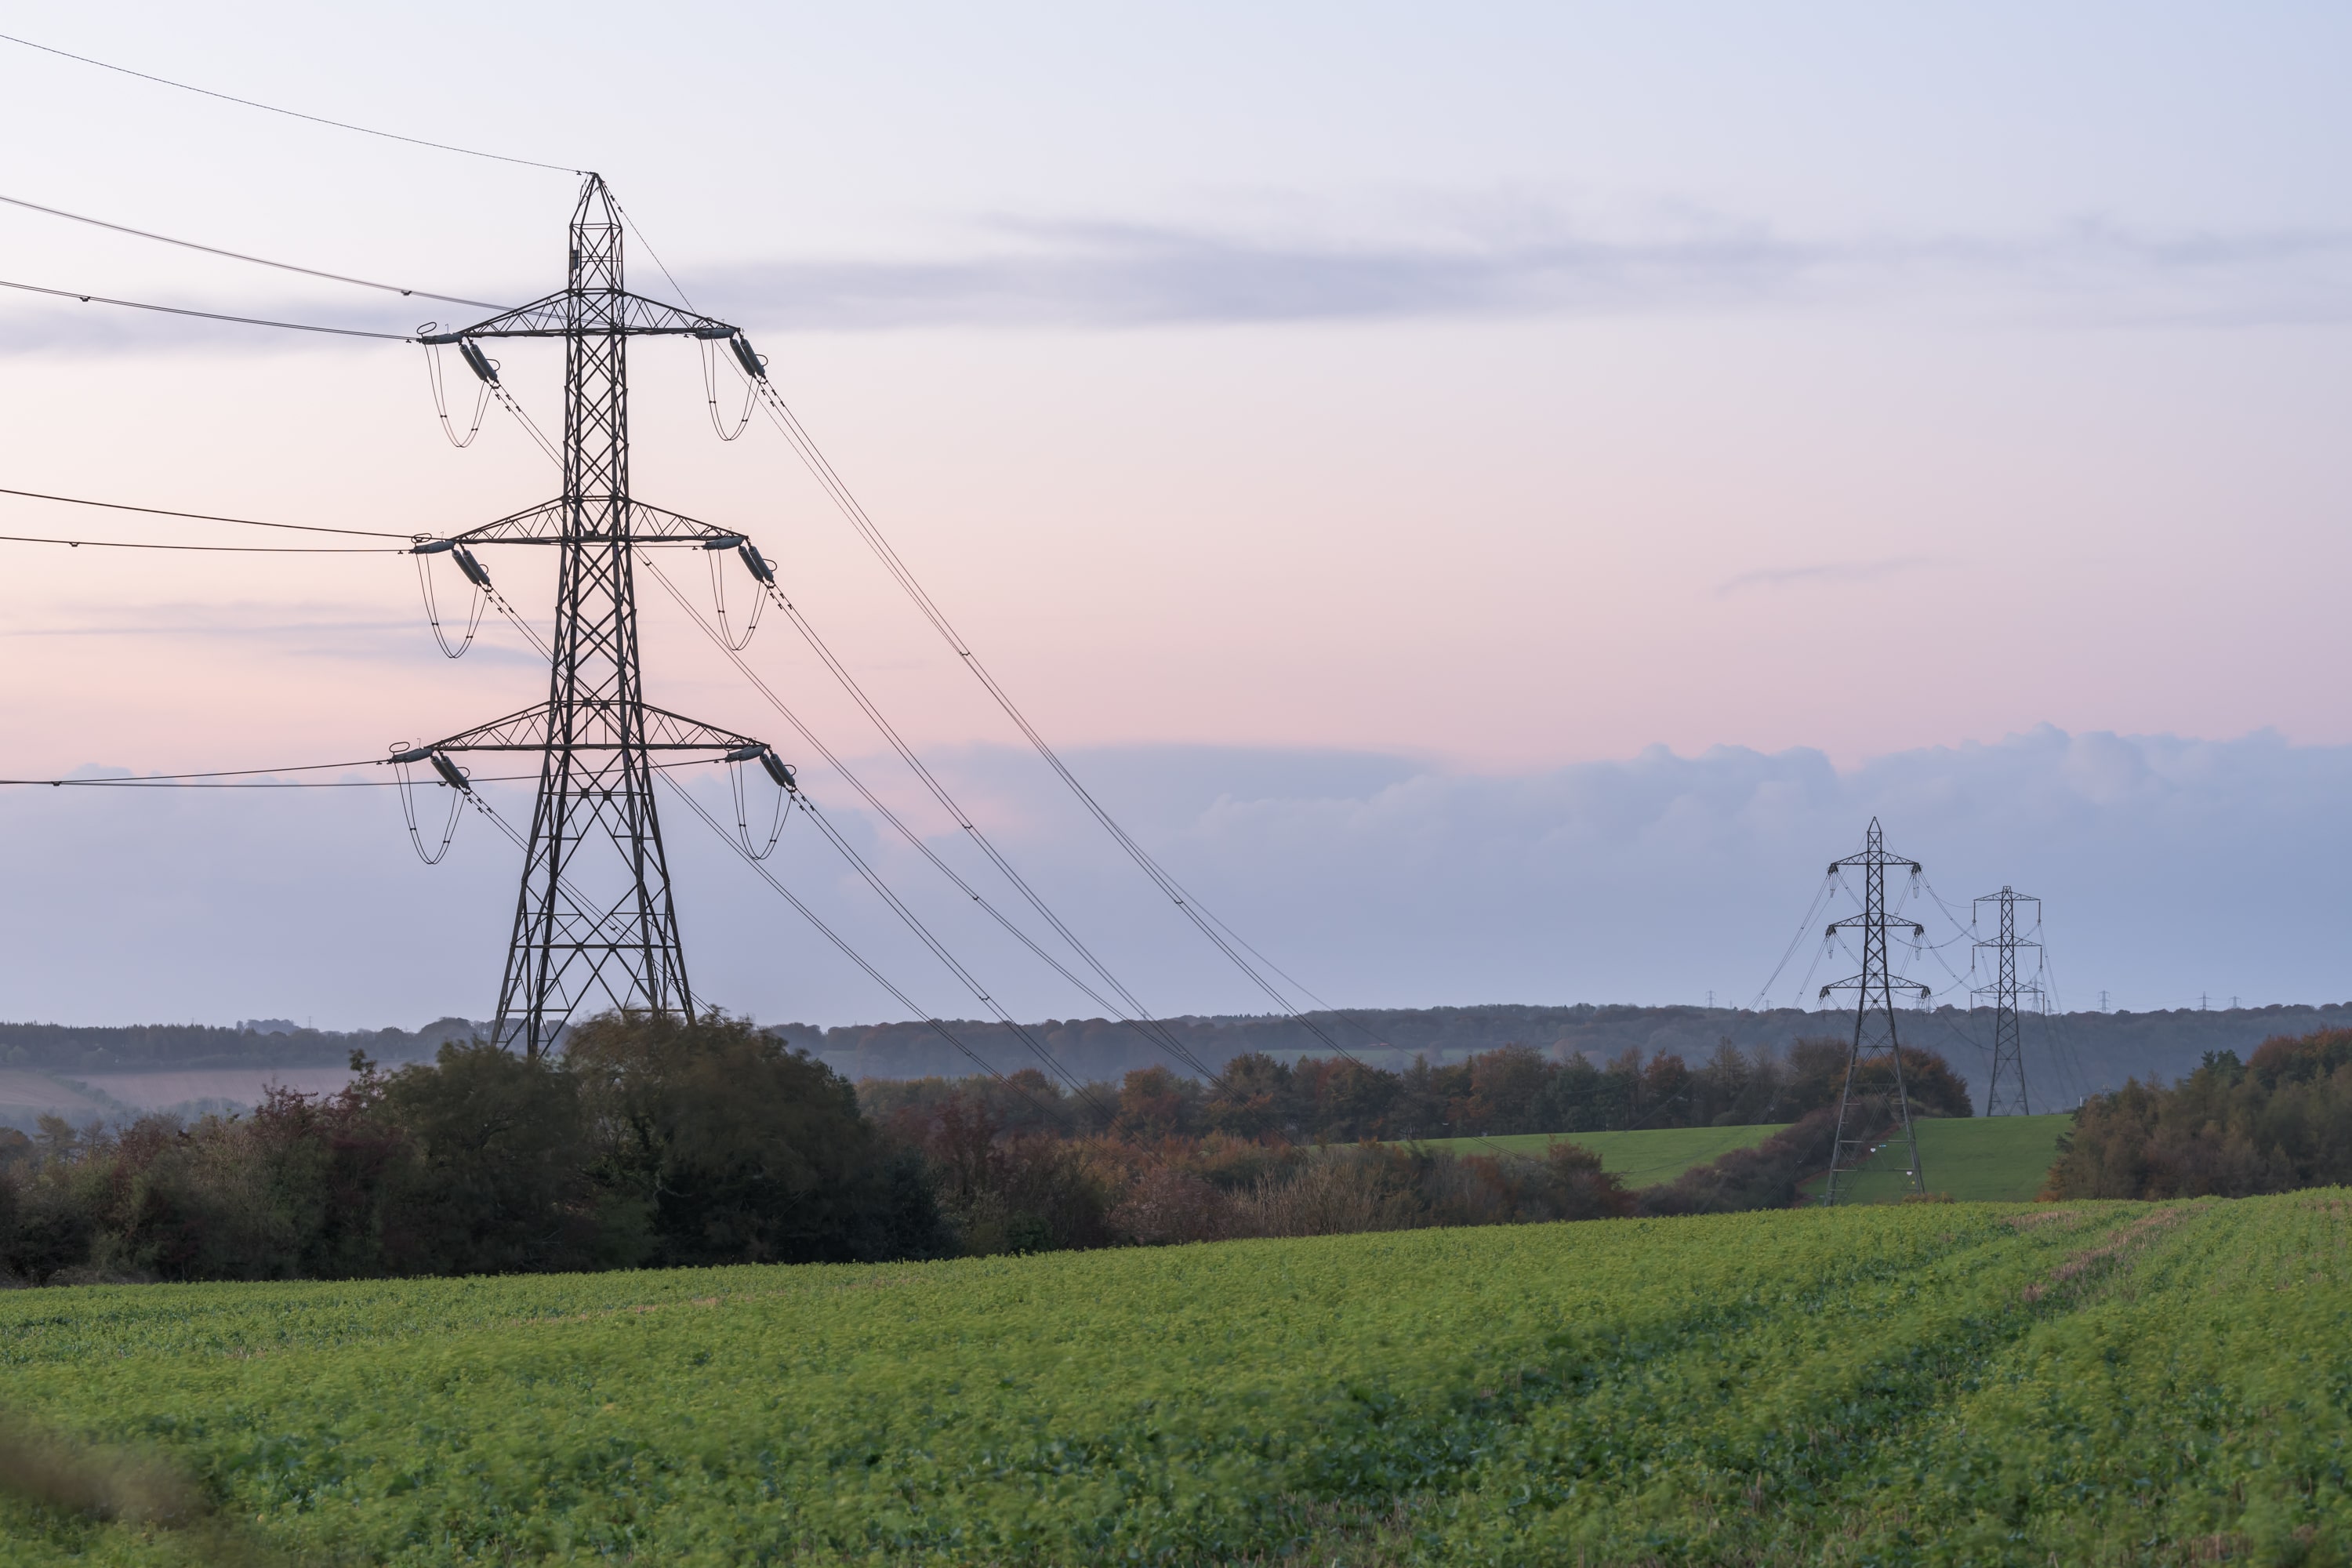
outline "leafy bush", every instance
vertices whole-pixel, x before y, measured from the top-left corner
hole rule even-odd
[[[479,1042],[444,1044],[436,1060],[385,1074],[355,1053],[353,1082],[331,1096],[272,1091],[250,1117],[208,1116],[191,1125],[155,1116],[113,1130],[46,1121],[37,1138],[0,1139],[0,1273],[37,1283],[89,1279],[243,1279],[566,1271],[629,1265],[870,1259],[935,1256],[953,1248],[919,1153],[893,1145],[859,1111],[853,1089],[827,1068],[737,1020],[610,1016],[580,1025],[559,1060],[530,1060]]]
[[[1836,1140],[1837,1110],[1833,1106],[1811,1112],[1759,1145],[1729,1151],[1711,1163],[1689,1168],[1671,1182],[1643,1190],[1638,1198],[1641,1213],[1655,1215],[1725,1213],[1790,1207],[1797,1202],[1801,1183],[1827,1170]],[[1888,1119],[1888,1102],[1883,1100],[1859,1103],[1850,1111],[1859,1128],[1882,1126]]]
[[[2352,1182],[2352,1030],[2335,1029],[2266,1041],[2242,1064],[2233,1052],[2209,1053],[2199,1068],[2168,1088],[2130,1080],[2122,1089],[2085,1101],[2050,1172],[2045,1196],[2164,1198],[2209,1194],[2239,1196]]]
[[[714,1016],[689,1021],[658,1015],[618,1013],[590,1020],[567,1036],[563,1072],[577,1083],[598,1175],[611,1202],[626,1205],[651,1226],[651,1260],[668,1266],[738,1261],[845,1261],[934,1255],[945,1248],[937,1212],[917,1161],[887,1145],[859,1110],[853,1087],[804,1053],[794,1053],[745,1021]]]

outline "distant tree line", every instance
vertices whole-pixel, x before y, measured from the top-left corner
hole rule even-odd
[[[2082,1107],[2050,1173],[2045,1197],[2163,1199],[2207,1195],[2241,1196],[2314,1186],[2352,1184],[2352,1029],[2326,1029],[2298,1037],[2276,1037],[2263,1044],[2242,1063],[2231,1050],[2210,1054],[2196,1069],[2168,1087],[2134,1081]]]
[[[1579,1054],[1599,1064],[1629,1051],[1699,1062],[1725,1039],[1743,1052],[1785,1055],[1799,1038],[1851,1033],[1852,1013],[1680,1006],[1492,1005],[1476,1006],[1309,1013],[1304,1016],[1188,1016],[1160,1021],[1191,1054],[1216,1073],[1234,1058],[1259,1053],[1283,1059],[1332,1056],[1331,1042],[1376,1065],[1401,1070],[1417,1057],[1448,1064],[1518,1042],[1557,1058]],[[2118,1088],[2126,1079],[2186,1073],[2209,1051],[2247,1052],[2273,1035],[2352,1026],[2352,1004],[2133,1012],[2079,1012],[2025,1019],[2025,1061],[2036,1109],[2071,1109],[2077,1092]],[[928,1023],[908,1022],[822,1028],[793,1023],[777,1032],[856,1080],[959,1075],[971,1068]],[[1165,1061],[1150,1040],[1115,1019],[1045,1019],[1029,1030],[1069,1072],[1083,1079],[1117,1081],[1128,1071]],[[1903,1015],[1905,1037],[1980,1073],[1990,1030],[1990,1012],[1945,1007]],[[961,1039],[1005,1074],[1034,1063],[1025,1044],[1000,1023],[961,1020],[950,1026]]]
[[[411,1032],[393,1027],[376,1030],[325,1031],[305,1027],[227,1027],[190,1024],[114,1026],[89,1026],[0,1022],[0,1067],[84,1073],[169,1069],[320,1067],[342,1064],[357,1049],[382,1062],[428,1059],[444,1041],[469,1039],[481,1026],[461,1018],[446,1017]]]
[[[48,1117],[34,1137],[0,1130],[0,1270],[18,1280],[347,1278],[908,1258],[1779,1206],[1822,1164],[1845,1059],[1843,1042],[1806,1041],[1785,1060],[1723,1047],[1695,1069],[1671,1056],[1594,1065],[1513,1046],[1454,1065],[1389,1072],[1345,1061],[1243,1058],[1208,1086],[1157,1068],[1065,1092],[1039,1074],[861,1086],[742,1020],[610,1015],[570,1030],[559,1057],[531,1061],[477,1041],[445,1044],[435,1060],[387,1070],[358,1056],[353,1082],[331,1096],[276,1091],[252,1114],[78,1128]],[[1713,1124],[1791,1119],[1788,1131],[1663,1186],[1630,1193],[1587,1150],[1564,1142],[1536,1157],[1430,1144],[1433,1136]],[[1906,1078],[1916,1114],[1968,1114],[1966,1085],[1933,1053],[1906,1048]],[[1885,1120],[1892,1080],[1883,1070],[1860,1075],[1864,1122]]]
[[[1326,1143],[1790,1122],[1837,1101],[1843,1084],[1849,1042],[1818,1037],[1796,1041],[1785,1057],[1719,1044],[1696,1068],[1672,1053],[1643,1057],[1630,1049],[1602,1066],[1575,1054],[1559,1060],[1524,1045],[1510,1045],[1444,1067],[1419,1060],[1399,1072],[1330,1056],[1289,1063],[1257,1052],[1236,1058],[1209,1084],[1160,1067],[1131,1070],[1121,1080],[1065,1092],[1033,1068],[996,1083],[977,1078],[865,1081],[859,1094],[868,1110],[888,1121],[947,1100],[983,1099],[1002,1125],[1067,1137],[1104,1132],[1132,1141],[1223,1134],[1237,1138]],[[1906,1092],[1921,1114],[1961,1118],[1972,1114],[1967,1083],[1935,1052],[1902,1047]],[[1853,1087],[1865,1096],[1892,1094],[1893,1066],[1882,1058],[1863,1064]]]
[[[1797,1039],[1851,1032],[1851,1014],[1677,1006],[1490,1005],[1476,1006],[1309,1013],[1304,1016],[1187,1016],[1159,1022],[1213,1073],[1235,1058],[1258,1053],[1286,1060],[1332,1055],[1331,1041],[1373,1064],[1402,1071],[1417,1056],[1444,1065],[1518,1042],[1557,1058],[1578,1054],[1600,1064],[1633,1052],[1700,1061],[1725,1039],[1743,1052],[1784,1055]],[[2074,1088],[2100,1090],[2191,1071],[2206,1053],[2249,1052],[2273,1036],[2352,1026],[2352,1004],[2139,1012],[2081,1012],[2026,1019],[2026,1062],[2037,1108],[2070,1107]],[[428,1059],[443,1040],[467,1040],[482,1026],[454,1016],[412,1030],[297,1030],[280,1020],[257,1030],[178,1025],[102,1027],[0,1023],[0,1066],[81,1073],[169,1068],[331,1066],[357,1048],[386,1063]],[[795,1024],[771,1026],[771,1032],[854,1080],[958,1075],[971,1068],[926,1021],[824,1027]],[[1108,1082],[1166,1059],[1141,1034],[1113,1019],[1048,1019],[1028,1027],[1069,1073]],[[1906,1038],[1979,1070],[1990,1022],[1984,1013],[1944,1007],[1904,1016]],[[950,1021],[956,1036],[1005,1074],[1034,1063],[1023,1041],[999,1022]]]

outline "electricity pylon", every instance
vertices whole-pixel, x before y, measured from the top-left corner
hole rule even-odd
[[[1994,901],[1998,910],[1997,937],[1973,943],[1978,950],[1991,949],[1996,954],[1994,984],[1975,991],[1975,998],[1991,994],[1994,1010],[1992,1058],[1985,1115],[2031,1114],[2021,1054],[2021,994],[2041,999],[2039,984],[2019,985],[2016,953],[2020,948],[2039,948],[2039,942],[2019,940],[2016,933],[2016,905],[2032,903],[2038,926],[2041,900],[2028,895],[2018,895],[2006,884],[1999,893],[1977,898],[1975,906]]]
[[[445,780],[464,787],[462,773],[444,752],[538,752],[541,768],[493,1039],[534,1058],[552,1048],[574,1008],[597,1004],[691,1016],[694,1010],[654,796],[654,752],[759,762],[788,791],[793,774],[762,742],[650,706],[644,700],[632,552],[658,544],[740,550],[742,536],[635,501],[630,495],[626,345],[632,336],[676,336],[742,342],[736,327],[625,290],[622,218],[602,178],[589,174],[571,221],[568,279],[563,289],[460,331],[421,334],[426,345],[456,344],[478,376],[495,383],[498,372],[478,345],[483,339],[561,338],[566,353],[561,496],[455,537],[441,547],[505,543],[551,546],[561,552],[548,701],[429,745],[404,750],[395,760],[431,760]]]
[[[1930,988],[1890,973],[1887,933],[1891,924],[1909,925],[1915,938],[1926,935],[1923,924],[1890,919],[1886,907],[1885,876],[1888,865],[1900,866],[1915,876],[1921,870],[1919,864],[1885,852],[1880,822],[1870,821],[1864,851],[1831,863],[1832,875],[1850,867],[1864,872],[1863,911],[1830,924],[1825,934],[1832,939],[1843,929],[1861,932],[1862,965],[1860,974],[1822,986],[1819,997],[1827,998],[1834,990],[1852,989],[1858,993],[1854,1032],[1843,1076],[1834,1142],[1823,1201],[1833,1205],[1850,1190],[1852,1179],[1877,1148],[1871,1133],[1860,1131],[1852,1117],[1855,1075],[1863,1061],[1883,1054],[1892,1063],[1895,1108],[1907,1163],[1906,1173],[1915,1192],[1925,1193],[1924,1180],[1904,1077],[1893,991],[1916,989],[1924,1000]]]

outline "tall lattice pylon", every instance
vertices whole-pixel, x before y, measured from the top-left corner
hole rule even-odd
[[[1858,974],[1821,987],[1822,999],[1846,988],[1858,992],[1853,1036],[1842,1084],[1837,1125],[1823,1201],[1832,1205],[1851,1194],[1853,1177],[1874,1155],[1882,1143],[1877,1126],[1864,1121],[1854,1090],[1857,1070],[1866,1062],[1883,1057],[1892,1064],[1894,1106],[1909,1182],[1915,1192],[1926,1192],[1903,1069],[1894,995],[1896,989],[1928,995],[1928,987],[1891,973],[1888,932],[1893,925],[1908,926],[1915,938],[1925,936],[1925,926],[1889,916],[1885,875],[1890,864],[1917,876],[1920,864],[1886,852],[1880,822],[1871,819],[1864,851],[1832,863],[1831,873],[1855,868],[1863,873],[1862,910],[1826,928],[1832,941],[1842,931],[1855,931],[1860,936],[1862,967]]]
[[[1999,893],[1977,898],[1976,908],[1990,902],[1997,906],[1997,935],[1991,940],[1974,942],[1979,951],[1991,949],[1994,954],[1994,984],[1973,993],[1977,1000],[1990,995],[1994,1015],[1990,1076],[1987,1090],[1986,1115],[2032,1114],[2021,1051],[2021,995],[2040,1000],[2039,984],[2020,984],[2016,957],[2020,949],[2038,949],[2040,943],[2017,937],[2017,905],[2029,903],[2035,906],[2034,924],[2039,927],[2040,899],[2016,893],[2005,884]]]
[[[504,338],[560,338],[566,348],[562,494],[555,500],[454,537],[442,547],[513,543],[555,547],[561,553],[547,703],[400,755],[435,761],[446,781],[463,777],[439,752],[537,752],[542,763],[494,1032],[496,1043],[536,1056],[551,1048],[574,1009],[600,1005],[689,1016],[694,1008],[653,791],[656,753],[720,753],[739,763],[757,759],[788,789],[792,774],[762,743],[646,704],[632,570],[634,551],[656,544],[740,549],[742,536],[636,502],[630,494],[626,344],[633,336],[740,340],[736,327],[625,290],[622,218],[601,176],[589,174],[571,221],[567,281],[564,289],[461,331],[421,334],[427,346],[456,344],[482,380],[498,378],[478,342]]]

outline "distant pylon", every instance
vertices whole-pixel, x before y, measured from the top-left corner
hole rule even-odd
[[[2038,949],[2040,943],[2017,938],[2016,908],[2021,903],[2035,905],[2035,926],[2039,926],[2041,900],[2032,896],[2017,894],[2006,884],[1997,894],[1979,897],[1974,904],[1995,903],[1999,914],[1996,938],[1974,942],[1977,950],[1991,949],[1995,954],[1994,984],[1976,990],[1971,999],[1990,994],[1994,1011],[1992,1058],[1985,1115],[2032,1114],[2021,1052],[2021,994],[2031,996],[2039,1004],[2042,994],[2038,983],[2021,986],[2017,972],[2017,952],[2021,948]]]
[[[1854,1120],[1854,1079],[1862,1062],[1884,1055],[1892,1064],[1895,1106],[1909,1182],[1916,1192],[1926,1192],[1903,1070],[1893,993],[1896,987],[1928,996],[1929,987],[1890,973],[1887,933],[1891,924],[1907,925],[1915,937],[1925,937],[1925,927],[1914,921],[1891,920],[1886,908],[1885,868],[1895,864],[1917,876],[1920,864],[1885,852],[1881,824],[1874,818],[1869,823],[1864,851],[1832,863],[1831,872],[1858,868],[1864,874],[1861,913],[1832,923],[1826,932],[1832,939],[1842,929],[1860,931],[1863,966],[1858,975],[1822,986],[1820,996],[1826,999],[1834,990],[1856,989],[1858,995],[1854,1031],[1842,1085],[1838,1119],[1823,1203],[1833,1205],[1850,1192],[1852,1178],[1875,1152],[1874,1129],[1865,1129]]]

